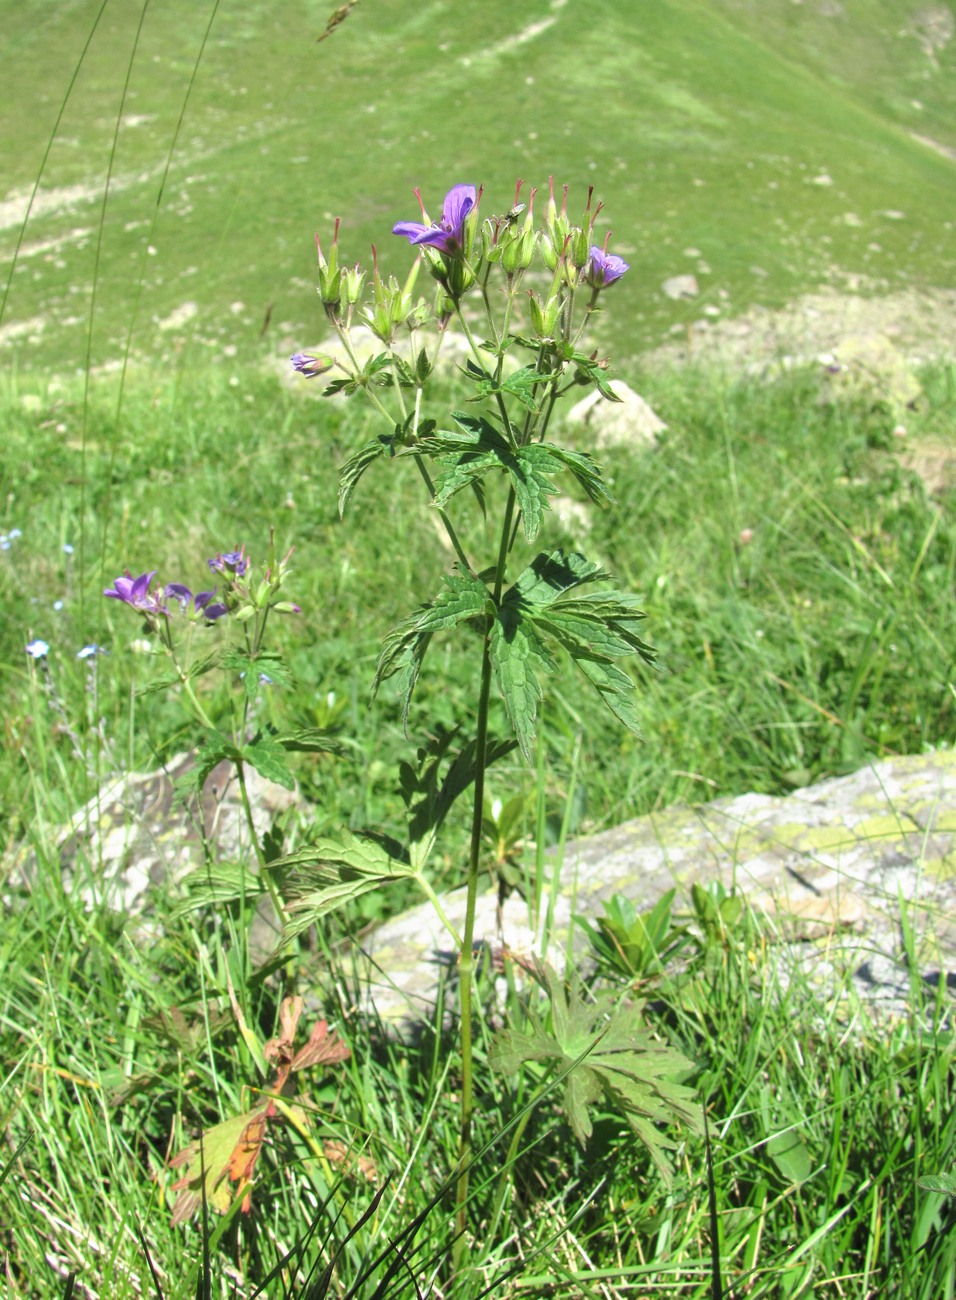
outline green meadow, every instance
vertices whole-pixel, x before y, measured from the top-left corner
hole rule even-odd
[[[778,306],[816,284],[861,284],[872,293],[907,285],[954,287],[954,160],[938,151],[956,147],[952,41],[928,58],[921,44],[916,4],[847,2],[829,19],[813,4],[654,0],[551,3],[409,6],[364,0],[326,42],[315,43],[328,18],[324,0],[277,10],[268,3],[106,5],[43,3],[0,5],[8,54],[0,140],[7,188],[0,251],[10,256],[37,176],[41,181],[6,300],[4,341],[20,366],[71,370],[132,357],[140,365],[215,363],[226,346],[249,358],[316,341],[322,326],[313,300],[315,232],[329,244],[333,217],[343,217],[343,257],[366,260],[373,240],[389,266],[397,254],[382,232],[417,213],[413,185],[435,209],[456,180],[485,185],[493,211],[508,210],[516,178],[546,188],[549,174],[572,187],[572,210],[581,209],[590,183],[605,201],[617,250],[634,264],[606,335],[619,363],[712,306],[732,317],[757,302]],[[665,277],[699,271],[700,300],[674,304],[659,292]]]
[[[952,1199],[917,1182],[956,1166],[950,994],[923,983],[903,909],[899,960],[912,985],[909,1012],[887,1024],[846,991],[825,1007],[798,977],[784,987],[774,935],[744,907],[674,918],[675,960],[637,970],[597,947],[583,976],[588,993],[640,994],[649,1031],[689,1060],[708,1133],[677,1127],[667,1175],[612,1106],[598,1107],[590,1140],[578,1141],[561,1100],[565,1078],[538,1061],[515,1079],[490,1071],[496,1015],[476,1020],[477,1104],[467,1269],[451,1272],[460,1085],[452,999],[404,1043],[355,1014],[351,950],[366,927],[420,899],[403,881],[350,902],[264,973],[252,948],[255,897],[194,909],[157,890],[147,928],[64,888],[59,830],[111,775],[155,766],[198,743],[179,691],[153,690],[166,670],[132,611],[100,595],[124,569],[200,585],[209,555],[245,544],[255,559],[294,547],[288,593],[303,611],[271,628],[286,671],[258,695],[259,722],[281,734],[316,729],[330,744],[292,757],[303,809],[282,823],[288,851],[314,837],[370,829],[390,841],[404,832],[398,764],[431,734],[472,724],[477,681],[463,629],[437,640],[405,727],[390,683],[369,703],[384,633],[437,590],[453,559],[408,460],[371,468],[342,520],[336,497],[342,464],[379,429],[368,410],[287,373],[290,351],[320,345],[328,330],[316,292],[316,232],[326,252],[341,216],[340,257],[404,273],[409,250],[390,227],[418,217],[417,185],[433,217],[452,183],[484,184],[483,212],[507,212],[519,176],[545,200],[550,175],[579,219],[590,185],[606,206],[596,228],[631,265],[594,322],[594,345],[668,424],[655,450],[616,446],[599,453],[614,502],[544,516],[545,547],[583,548],[639,598],[656,665],[631,667],[641,737],[624,732],[562,664],[547,681],[533,766],[511,752],[489,768],[487,803],[515,801],[506,844],[514,886],[531,891],[537,850],[669,805],[755,791],[779,795],[894,754],[917,754],[956,740],[956,527],[952,489],[927,484],[900,454],[904,444],[950,449],[956,439],[956,356],[951,335],[925,346],[912,410],[865,392],[831,392],[813,360],[771,372],[654,364],[650,350],[821,289],[868,298],[956,290],[956,43],[949,6],[894,0],[538,0],[522,5],[360,0],[324,41],[330,0],[275,5],[256,0],[0,0],[7,60],[0,84],[0,414],[0,691],[2,695],[0,976],[1,1274],[9,1297],[583,1297],[939,1297],[956,1295]],[[278,1032],[280,999],[305,993],[350,1045],[350,1059],[298,1075],[297,1111],[274,1124],[256,1170],[252,1205],[173,1222],[171,1154],[262,1096],[261,1044]],[[470,835],[464,802],[450,813],[428,872],[437,894],[461,885]],[[479,994],[514,1026],[532,1026],[526,994],[483,973]],[[461,510],[461,539],[469,551],[494,544],[493,526],[475,506]],[[219,670],[200,679],[206,712],[229,717],[231,680]],[[675,275],[695,274],[700,295],[675,302],[660,287]],[[460,406],[466,390],[453,370],[437,379],[444,408]],[[219,631],[195,627],[197,655]]]

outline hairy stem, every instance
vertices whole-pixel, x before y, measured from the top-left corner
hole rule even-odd
[[[491,635],[493,619],[489,615],[483,641],[480,693],[477,712],[474,791],[465,917],[461,943],[459,969],[461,1007],[461,1048],[462,1070],[460,1140],[456,1196],[456,1239],[453,1258],[454,1272],[459,1273],[467,1248],[467,1208],[469,1173],[472,1156],[473,1072],[473,1031],[474,931],[480,858],[491,677]],[[496,566],[493,599],[496,607],[500,601],[509,551],[516,497],[513,487],[509,491]]]

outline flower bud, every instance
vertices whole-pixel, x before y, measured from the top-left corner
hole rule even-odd
[[[338,240],[340,219],[336,218],[333,239],[328,260],[324,256],[318,234],[315,237],[319,270],[319,280],[318,291],[323,302],[331,313],[340,303],[341,278],[338,266]]]
[[[543,308],[535,292],[531,291],[529,295],[532,323],[535,334],[542,339],[554,339],[561,307],[561,297],[558,293],[551,294]]]
[[[362,296],[366,273],[357,262],[352,268],[344,270],[341,274],[341,295],[346,305],[350,307],[359,302]]]
[[[298,352],[291,357],[291,363],[294,370],[307,378],[313,378],[325,373],[333,367],[335,363],[332,357],[322,353],[314,353]]]

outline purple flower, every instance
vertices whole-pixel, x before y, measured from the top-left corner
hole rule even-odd
[[[297,352],[291,358],[291,363],[294,370],[307,378],[313,378],[325,373],[333,367],[334,359],[323,354],[313,354],[305,352]]]
[[[48,643],[41,639],[37,638],[28,643],[25,648],[27,654],[35,660],[43,659],[49,652],[50,647]]]
[[[477,192],[473,185],[457,184],[445,196],[440,222],[436,225],[412,222],[399,222],[393,228],[393,234],[406,237],[413,246],[426,245],[450,256],[460,255],[463,250],[465,220],[477,203]]]
[[[169,583],[164,589],[164,594],[167,598],[171,598],[178,601],[184,610],[193,598],[192,593],[188,587],[180,583]]]
[[[223,603],[210,604],[216,594],[216,589],[198,593],[194,596],[190,589],[183,584],[177,583],[170,583],[164,588],[164,595],[168,598],[176,599],[185,613],[191,602],[197,613],[201,613],[207,621],[214,621],[228,612],[226,607]]]
[[[140,574],[135,580],[129,572],[115,579],[113,588],[103,590],[103,596],[117,599],[146,614],[167,614],[167,609],[162,605],[160,597],[149,593],[150,584],[157,571]]]
[[[225,553],[220,553],[207,561],[211,571],[222,573],[236,577],[243,577],[248,567],[248,560],[244,557],[244,546],[241,550]]]
[[[194,607],[202,613],[204,618],[211,622],[229,613],[227,607],[223,602],[210,603],[216,594],[216,589],[205,592],[197,593],[194,599]]]
[[[586,282],[594,288],[600,289],[608,286],[620,278],[629,269],[629,265],[621,257],[609,254],[597,246],[591,246],[589,253],[589,261],[585,276]]]

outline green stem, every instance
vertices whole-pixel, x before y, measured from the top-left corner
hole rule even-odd
[[[460,1143],[456,1192],[456,1240],[453,1255],[454,1274],[459,1273],[467,1248],[467,1209],[469,1174],[472,1157],[473,1073],[473,1028],[474,932],[480,859],[490,692],[492,672],[491,653],[491,636],[493,617],[488,617],[483,644],[480,691],[477,714],[474,793],[465,917],[460,949],[459,972],[461,1008],[461,1049],[462,1071]],[[500,600],[504,583],[516,498],[513,487],[509,493],[502,529],[496,568],[493,598],[496,608]]]
[[[445,912],[439,897],[423,874],[416,875],[416,880],[431,903],[439,920],[448,932],[456,946],[460,951],[463,940]]]
[[[467,573],[473,573],[474,571],[463,549],[452,522],[443,508],[435,506],[455,552]],[[419,453],[414,453],[414,460],[428,489],[430,498],[434,504],[435,492],[433,482],[422,457]]]

